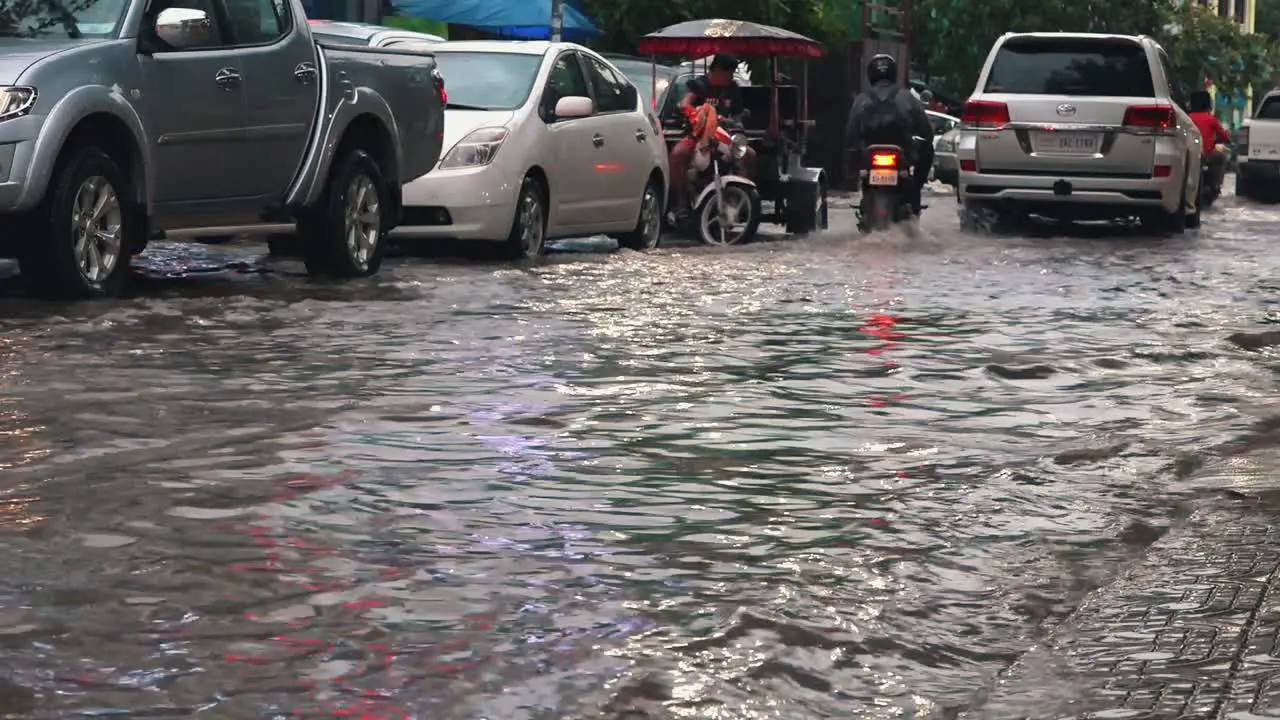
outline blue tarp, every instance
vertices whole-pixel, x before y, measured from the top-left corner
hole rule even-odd
[[[522,39],[549,39],[551,34],[551,0],[392,0],[398,13],[436,21],[475,27],[495,34]],[[581,41],[597,35],[599,31],[590,20],[566,1],[563,6],[562,40]]]

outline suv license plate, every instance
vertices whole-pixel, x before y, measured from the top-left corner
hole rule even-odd
[[[1075,132],[1037,132],[1033,137],[1033,145],[1035,152],[1040,153],[1079,155],[1092,155],[1098,152],[1100,144],[1099,134]]]
[[[898,172],[895,170],[870,170],[870,185],[877,186],[893,186],[898,184]]]

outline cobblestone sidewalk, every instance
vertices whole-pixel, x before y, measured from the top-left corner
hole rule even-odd
[[[1280,524],[1273,523],[1272,508],[1244,507],[1224,498],[1218,507],[1199,512],[1152,547],[1146,556],[1117,582],[1094,593],[1071,618],[1009,669],[981,707],[960,717],[969,720],[1001,720],[1008,718],[1251,719],[1280,716],[1280,648],[1276,647],[1280,623]]]

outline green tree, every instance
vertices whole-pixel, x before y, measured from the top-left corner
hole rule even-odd
[[[971,94],[992,43],[1006,32],[1047,31],[1083,32],[1150,33],[1168,23],[1174,11],[1174,0],[1131,0],[1124,2],[1109,0],[1080,0],[1073,2],[1029,2],[1025,0],[916,0],[912,10],[912,47],[914,68],[941,91],[961,97]]]
[[[1200,5],[1192,5],[1176,13],[1172,22],[1164,27],[1159,36],[1169,55],[1176,83],[1183,92],[1203,88],[1206,79],[1211,79],[1218,91],[1231,95],[1242,95],[1250,85],[1263,89],[1269,86],[1275,58],[1275,46],[1266,35],[1242,33],[1238,24]]]

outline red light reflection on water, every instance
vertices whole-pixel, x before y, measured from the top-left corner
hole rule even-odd
[[[894,360],[884,357],[885,353],[893,348],[906,337],[906,333],[899,329],[898,319],[887,313],[875,312],[869,314],[858,330],[867,335],[883,341],[882,343],[865,351],[869,355],[880,358],[884,367],[889,370],[895,370],[900,366]],[[886,408],[891,402],[901,402],[905,397],[904,393],[893,393],[886,395],[869,396],[865,404],[874,409]]]
[[[465,617],[461,635],[442,636],[433,642],[416,637],[413,650],[398,650],[388,643],[362,641],[358,636],[373,625],[361,619],[365,611],[388,606],[386,600],[369,596],[367,584],[405,579],[413,575],[413,569],[391,566],[378,568],[364,582],[329,576],[331,571],[316,564],[322,559],[341,555],[343,551],[294,536],[282,529],[267,527],[266,518],[256,523],[220,525],[223,530],[247,534],[262,553],[261,561],[237,563],[226,567],[236,573],[273,573],[282,584],[292,584],[306,594],[361,591],[362,597],[313,611],[313,615],[296,619],[279,619],[250,612],[243,614],[247,621],[278,624],[282,631],[267,638],[268,647],[257,653],[241,652],[223,654],[222,661],[248,668],[275,665],[290,665],[304,661],[324,662],[330,655],[361,650],[364,659],[345,673],[321,680],[296,679],[290,685],[311,695],[321,692],[338,696],[320,705],[293,713],[296,718],[357,718],[361,720],[388,720],[412,717],[409,709],[395,699],[403,689],[423,682],[447,680],[475,670],[490,661],[491,655],[479,652],[475,658],[439,663],[440,656],[474,649],[475,631],[490,631],[497,619],[495,614],[479,613]],[[354,479],[353,472],[334,475],[303,474],[289,477],[273,502],[285,502],[317,490],[333,487]],[[171,640],[186,634],[181,627],[172,631],[153,634]],[[359,687],[380,676],[379,688]]]

